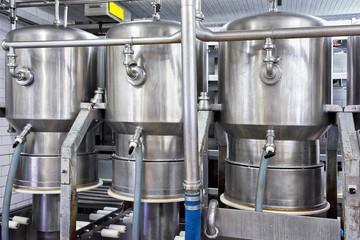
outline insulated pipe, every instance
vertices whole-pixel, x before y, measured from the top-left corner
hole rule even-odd
[[[332,26],[312,27],[290,28],[271,29],[263,30],[246,30],[232,31],[214,32],[208,29],[203,27],[198,20],[196,27],[196,34],[197,38],[203,41],[233,41],[256,40],[263,40],[267,38],[276,39],[304,38],[330,37],[337,36],[349,36],[360,35],[360,25],[352,25]]]
[[[9,220],[10,206],[12,193],[12,189],[15,176],[20,157],[24,144],[22,143],[17,145],[15,149],[12,157],[11,164],[9,170],[5,187],[5,189],[2,212],[2,236],[1,240],[9,240]]]
[[[255,211],[258,212],[262,212],[263,210],[263,206],[265,191],[266,181],[268,168],[269,158],[265,158],[266,153],[264,149],[262,156],[259,169],[258,176],[256,191],[255,204]]]
[[[56,41],[35,41],[13,42],[7,42],[5,39],[2,43],[3,50],[8,50],[9,47],[18,48],[42,48],[65,47],[76,47],[99,46],[110,46],[130,44],[137,45],[156,44],[177,43],[181,43],[181,34],[182,33],[178,32],[170,36],[160,37],[142,37],[136,38],[138,37],[115,39],[102,39],[80,40]]]
[[[135,182],[134,193],[135,191],[134,198],[133,220],[132,227],[132,239],[135,240],[139,240],[140,238],[141,212],[141,200],[142,196],[143,180],[143,158],[142,147],[141,143],[136,147],[135,152]]]

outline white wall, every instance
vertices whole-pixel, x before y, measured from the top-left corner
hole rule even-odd
[[[13,150],[12,149],[12,145],[16,134],[11,134],[7,133],[8,123],[5,118],[0,118],[0,212],[2,212],[2,208],[4,192],[8,171]],[[30,8],[28,9],[21,9],[18,11],[18,15],[36,23],[40,24],[53,23],[53,15],[47,13],[40,9]],[[6,53],[0,47],[0,106],[4,106],[5,102],[5,71],[7,71],[7,67],[5,65],[5,61]],[[32,195],[28,194],[13,193],[11,201],[11,209],[17,208],[31,203]],[[7,17],[0,14],[0,41],[2,41],[10,30],[10,25]],[[24,25],[18,22],[18,28],[24,27]]]

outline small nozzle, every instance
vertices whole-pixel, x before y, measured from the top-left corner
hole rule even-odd
[[[133,152],[134,150],[134,147],[132,145],[129,149],[128,153],[130,156]]]

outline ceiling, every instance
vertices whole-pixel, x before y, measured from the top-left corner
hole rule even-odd
[[[294,12],[318,16],[328,20],[338,20],[356,18],[360,18],[360,0],[282,0],[282,6],[277,7],[281,11]],[[268,11],[270,5],[268,0],[202,0],[202,10],[205,16],[204,23],[205,25],[214,27],[221,26],[230,21],[246,16]],[[151,0],[132,0],[132,1],[118,3],[128,9],[131,13],[132,19],[139,18],[148,18],[152,16]],[[168,19],[180,21],[180,7],[181,0],[163,0],[160,16],[164,19]],[[74,19],[78,21],[88,21],[90,20],[84,17],[83,5],[70,5],[69,10],[69,19]],[[43,7],[48,12],[53,14],[53,7]],[[26,2],[26,0],[21,1]]]

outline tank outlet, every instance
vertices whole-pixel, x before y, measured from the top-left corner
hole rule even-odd
[[[276,152],[275,137],[275,131],[273,130],[267,130],[266,141],[266,143],[264,147],[265,153],[266,153],[264,157],[266,159],[275,156]]]

